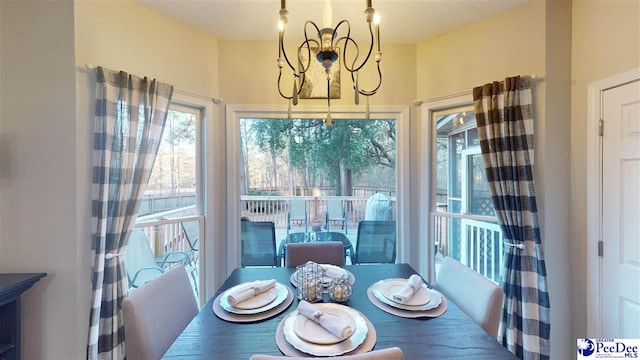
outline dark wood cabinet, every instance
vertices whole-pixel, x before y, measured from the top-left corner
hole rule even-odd
[[[46,275],[46,273],[0,273],[0,360],[17,360],[21,358],[20,347],[20,295],[30,288],[38,281]]]

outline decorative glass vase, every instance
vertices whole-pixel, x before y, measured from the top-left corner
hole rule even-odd
[[[339,303],[343,303],[347,302],[352,293],[352,285],[348,281],[348,279],[342,278],[336,278],[331,281],[328,290],[329,296],[333,302]]]
[[[323,296],[323,269],[319,264],[312,262],[308,262],[308,263],[298,266],[296,271],[297,293],[297,298],[300,300],[305,300],[311,302],[316,302],[322,300]]]

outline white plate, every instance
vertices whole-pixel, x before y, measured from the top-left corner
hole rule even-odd
[[[294,324],[298,315],[297,310],[290,313],[284,320],[283,333],[287,342],[299,351],[316,356],[337,356],[354,350],[364,342],[367,335],[368,329],[365,319],[361,316],[359,312],[349,307],[338,304],[329,303],[325,304],[321,304],[325,311],[332,309],[341,309],[352,316],[356,324],[354,332],[350,337],[338,343],[326,345],[317,344],[305,341],[296,334],[294,330]]]
[[[426,285],[427,284],[422,283],[418,289],[414,292],[413,296],[403,303],[394,300],[393,295],[402,289],[407,283],[407,279],[389,279],[385,280],[382,280],[380,287],[382,294],[388,299],[397,303],[409,306],[420,306],[424,305],[428,303],[430,299],[430,294]]]
[[[400,309],[412,311],[423,311],[430,310],[439,306],[442,301],[442,295],[438,291],[431,289],[426,289],[429,293],[430,299],[428,303],[424,305],[420,306],[410,306],[398,303],[387,298],[382,292],[381,286],[381,280],[373,285],[372,290],[375,297],[382,302],[393,307]]]
[[[254,308],[240,308],[236,306],[229,304],[227,298],[228,292],[239,287],[248,285],[245,283],[233,287],[224,292],[220,298],[220,306],[226,311],[237,314],[255,314],[269,310],[277,306],[286,299],[288,292],[287,287],[280,283],[276,283],[275,287],[266,292],[255,297],[258,297],[264,294],[273,291],[277,294],[275,298],[264,305],[265,306]],[[265,302],[268,297],[266,297],[259,301]],[[245,303],[250,300],[246,300],[239,304]]]
[[[316,322],[298,313],[294,322],[293,327],[295,334],[303,340],[317,344],[328,345],[340,342],[348,338],[349,337],[340,338],[335,335]],[[329,313],[335,314],[345,319],[348,324],[355,333],[356,326],[357,326],[354,318],[347,312],[339,308],[326,308],[326,311],[323,306],[323,311],[328,314]]]
[[[275,286],[271,288],[248,299],[233,305],[235,308],[248,310],[251,309],[255,309],[263,307],[267,305],[276,299],[278,294],[278,291]]]

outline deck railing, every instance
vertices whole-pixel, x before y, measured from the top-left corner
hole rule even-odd
[[[499,283],[502,275],[503,247],[503,236],[499,225],[494,222],[472,219],[468,215],[454,214],[444,214],[436,212],[432,214],[434,235],[438,253],[443,256],[450,256],[495,282]]]
[[[242,216],[248,217],[253,221],[273,221],[277,226],[281,227],[286,226],[289,209],[290,200],[305,200],[308,217],[310,224],[315,218],[325,223],[328,200],[339,200],[343,202],[343,207],[346,213],[347,221],[347,226],[353,227],[357,227],[358,222],[365,219],[366,203],[370,196],[250,196],[241,196],[241,202]],[[396,218],[396,197],[389,197],[391,204],[392,218]]]

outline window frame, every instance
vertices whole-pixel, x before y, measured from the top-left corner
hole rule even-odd
[[[227,168],[227,239],[226,243],[227,273],[240,266],[240,205],[239,136],[239,123],[241,118],[287,118],[287,105],[278,106],[270,105],[248,105],[228,104],[226,108]],[[409,126],[410,114],[408,106],[370,106],[370,119],[396,119],[397,201],[397,262],[411,262],[411,250],[412,244],[408,243],[409,225],[410,190],[409,141]],[[364,113],[360,107],[345,105],[334,105],[331,109],[332,118],[365,119]],[[298,105],[292,118],[313,119],[326,117],[326,106],[310,106]]]

